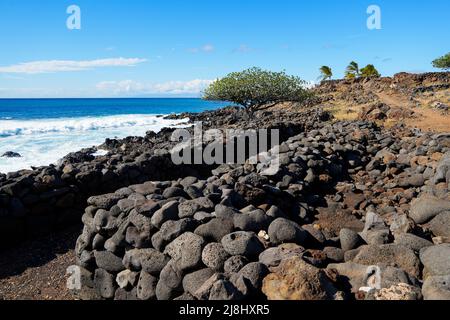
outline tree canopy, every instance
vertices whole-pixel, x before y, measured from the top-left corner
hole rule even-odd
[[[203,99],[208,100],[216,100],[233,102],[253,111],[265,106],[273,105],[280,102],[290,101],[293,102],[303,102],[311,95],[306,88],[306,82],[295,76],[287,75],[284,71],[280,72],[273,72],[254,67],[240,72],[234,72],[229,74],[223,78],[215,81],[204,91]]]
[[[367,66],[361,69],[361,77],[379,77],[381,76],[377,69],[372,64],[368,64]]]
[[[333,74],[332,69],[328,66],[323,66],[319,69],[321,74],[320,78],[322,82],[323,81],[324,81],[332,78]]]
[[[432,63],[435,68],[443,69],[447,70],[450,69],[450,52],[445,55],[439,58],[435,59]]]

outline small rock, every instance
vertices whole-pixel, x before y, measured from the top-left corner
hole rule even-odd
[[[123,265],[128,269],[135,271],[144,271],[149,273],[153,275],[158,275],[168,262],[170,260],[167,256],[160,252],[154,249],[133,249],[126,252],[123,259]]]
[[[378,291],[374,295],[374,300],[383,300],[406,301],[410,301],[421,300],[422,296],[420,288],[410,285],[404,283],[400,283],[389,288],[384,288]]]
[[[178,268],[181,270],[191,269],[198,266],[201,262],[202,258],[202,251],[205,244],[204,239],[200,236],[196,234],[190,232],[186,232],[167,245],[165,249],[164,253],[168,255],[172,258],[174,262],[178,264]]]
[[[178,201],[171,201],[167,203],[161,208],[162,209],[157,210],[151,218],[151,221],[152,225],[153,225],[159,229],[162,225],[165,222],[169,220],[177,220],[178,218],[178,205],[179,205]]]
[[[424,278],[429,275],[430,276],[439,276],[450,275],[450,244],[441,244],[428,247],[421,250],[420,255],[420,259],[422,263],[425,267],[424,272]]]
[[[159,280],[156,287],[156,296],[158,300],[170,300],[176,297],[182,292],[182,288],[183,272],[178,268],[178,264],[174,260],[170,260],[161,272]]]
[[[269,272],[267,266],[259,262],[253,262],[244,266],[244,267],[237,273],[241,275],[246,279],[248,279],[251,285],[252,289],[255,293],[258,289],[259,291],[262,286],[262,282],[264,278]]]
[[[257,237],[253,232],[238,231],[227,235],[223,237],[221,243],[226,251],[231,255],[242,255],[248,257],[254,257],[260,254],[264,249],[263,245]]]
[[[295,257],[282,261],[275,271],[267,276],[263,281],[262,290],[269,300],[327,300],[332,299],[337,291],[324,271],[308,264],[298,257]]]
[[[398,185],[401,187],[407,188],[412,187],[420,187],[424,185],[424,182],[425,180],[422,174],[413,174],[404,177],[400,177]]]
[[[283,218],[278,218],[271,223],[268,230],[269,237],[271,242],[275,244],[287,243],[291,243],[302,244],[306,239],[307,235],[305,231],[296,223],[290,220]]]
[[[211,290],[213,286],[217,281],[225,279],[223,275],[218,273],[215,273],[215,274],[205,281],[196,291],[193,295],[195,297],[199,300],[205,300],[209,299]]]
[[[344,228],[340,230],[339,236],[342,250],[347,251],[354,249],[358,247],[362,240],[358,234],[358,233],[350,229]]]
[[[175,187],[170,187],[166,189],[165,189],[162,195],[165,199],[178,198],[178,197],[189,198],[189,197],[183,189]]]
[[[404,270],[413,276],[418,277],[420,273],[420,261],[412,250],[406,247],[395,244],[386,244],[382,245],[372,245],[362,246],[358,253],[352,260],[353,262],[369,266],[377,264],[387,266],[396,266]]]
[[[238,300],[241,296],[240,292],[239,292],[231,282],[225,279],[221,279],[221,280],[216,281],[212,286],[210,290],[209,299],[211,301],[229,301]]]
[[[326,247],[323,249],[323,253],[326,255],[327,259],[334,263],[337,263],[344,262],[344,256],[345,252],[342,249],[334,247]]]
[[[212,201],[205,197],[201,197],[196,199],[183,202],[179,205],[179,217],[182,218],[193,217],[195,213],[201,210],[204,211],[212,211],[214,208],[214,204]]]
[[[95,288],[100,295],[104,298],[106,299],[110,299],[114,297],[115,292],[116,288],[115,285],[114,276],[103,269],[96,269],[94,279]]]
[[[402,234],[398,234],[395,238],[394,243],[402,246],[407,247],[417,252],[418,252],[423,248],[428,247],[433,245],[433,243],[432,242],[412,234],[407,233],[403,233]]]
[[[273,248],[269,248],[262,252],[259,256],[259,261],[268,267],[275,267],[279,265],[283,260],[296,256],[301,256],[305,249],[302,247],[295,244],[283,244]]]
[[[18,153],[10,151],[8,151],[4,153],[1,157],[8,158],[18,158],[23,157]]]
[[[148,273],[144,271],[141,271],[137,287],[137,297],[141,300],[154,300],[156,297],[156,287],[158,280],[157,278]]]
[[[95,259],[98,267],[112,273],[121,271],[125,269],[125,268],[122,262],[122,259],[112,253],[108,251],[95,251],[94,254]]]
[[[167,221],[161,226],[160,230],[151,237],[151,242],[154,248],[159,251],[163,251],[166,245],[174,240],[179,236],[184,233],[193,230],[197,224],[191,219],[182,219],[177,221],[171,220]]]
[[[183,279],[182,284],[185,292],[187,292],[193,295],[194,295],[197,290],[210,278],[214,275],[214,271],[208,268],[206,268],[187,274]]]
[[[215,271],[222,271],[224,266],[225,261],[229,258],[229,254],[228,254],[220,243],[209,243],[204,247],[202,254],[202,260],[205,265]]]
[[[210,240],[216,242],[220,242],[224,236],[233,232],[234,228],[234,224],[232,220],[223,218],[215,218],[205,224],[201,225],[195,229],[194,233],[199,235],[206,239],[206,240]]]
[[[432,196],[425,194],[420,197],[416,199],[411,203],[411,207],[409,216],[418,224],[426,223],[439,214],[445,211],[450,211],[450,201],[442,200]]]
[[[446,211],[439,214],[435,217],[431,221],[429,224],[429,228],[433,233],[436,236],[446,237],[450,237],[450,211]]]
[[[361,238],[367,243],[373,245],[379,245],[384,244],[389,242],[390,234],[390,230],[386,225],[384,221],[380,216],[373,212],[367,212],[365,219],[366,219],[365,224],[364,230],[360,234]]]
[[[259,209],[247,213],[235,214],[233,218],[234,225],[238,230],[245,231],[250,231],[257,232],[261,230],[265,229],[269,226],[271,219],[263,210]]]
[[[157,189],[156,185],[152,182],[146,182],[143,184],[141,184],[128,187],[133,190],[135,192],[141,194],[145,196],[153,194]]]
[[[444,276],[436,276],[428,277],[424,282],[422,289],[422,293],[425,300],[450,300],[450,275],[446,275]]]
[[[116,278],[116,281],[120,288],[124,289],[128,287],[132,287],[135,285],[137,278],[139,274],[137,272],[133,272],[129,270],[124,270],[118,274]]]
[[[226,260],[224,264],[224,272],[228,274],[232,273],[236,273],[244,267],[249,262],[247,258],[244,256],[239,255],[235,255]]]
[[[121,301],[132,301],[139,300],[137,296],[137,288],[133,288],[129,291],[126,291],[128,290],[122,288],[118,288],[115,293],[114,298],[114,300]]]
[[[121,197],[123,196],[113,193],[109,193],[111,194],[105,194],[103,195],[90,197],[87,201],[89,205],[92,205],[100,209],[103,209],[108,210],[115,204],[124,197]]]

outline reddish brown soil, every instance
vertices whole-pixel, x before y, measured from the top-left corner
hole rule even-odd
[[[66,279],[65,274],[67,267],[75,263],[74,249],[76,239],[80,232],[80,228],[77,227],[32,241],[24,243],[17,247],[0,252],[0,300],[69,300],[73,299],[71,295],[66,288]]]

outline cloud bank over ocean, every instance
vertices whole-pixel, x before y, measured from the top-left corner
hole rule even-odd
[[[109,95],[123,96],[132,95],[144,95],[161,94],[184,95],[192,95],[199,94],[210,84],[215,80],[197,79],[187,81],[172,81],[161,83],[149,84],[132,80],[114,81],[104,81],[97,84],[96,87],[101,93]]]
[[[8,66],[0,67],[0,73],[34,74],[82,71],[91,70],[96,68],[115,67],[132,67],[147,61],[147,59],[135,58],[121,58],[114,58],[90,60],[83,60],[79,61],[73,60],[49,60],[26,62]]]

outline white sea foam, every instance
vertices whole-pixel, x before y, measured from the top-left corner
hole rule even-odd
[[[64,133],[80,131],[90,131],[104,129],[109,129],[131,127],[140,127],[157,125],[158,123],[165,124],[171,124],[171,121],[152,115],[119,115],[117,116],[91,117],[79,118],[70,118],[35,120],[25,120],[21,121],[17,120],[0,121],[0,137],[5,137],[19,135],[30,135],[50,133]]]
[[[96,157],[99,156],[103,156],[108,154],[108,151],[107,150],[99,149],[94,153],[92,155]]]
[[[163,127],[178,126],[188,120],[167,120],[154,115],[118,115],[114,116],[92,117],[65,119],[26,120],[22,121],[14,120],[0,120],[0,156],[7,151],[13,151],[22,154],[21,158],[0,158],[0,172],[6,173],[23,169],[28,169],[32,166],[41,166],[55,163],[61,158],[71,152],[102,144],[106,138],[124,138],[128,136],[143,136],[147,131],[151,130],[156,132],[160,131]],[[100,152],[95,155],[101,155],[105,152]]]

